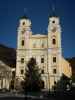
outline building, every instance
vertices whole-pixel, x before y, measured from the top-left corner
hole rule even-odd
[[[22,81],[25,74],[25,69],[26,65],[30,58],[36,58],[37,63],[40,69],[42,78],[44,82],[44,89],[49,90],[47,89],[52,89],[52,88],[58,81],[62,75],[63,74],[70,78],[71,76],[71,69],[70,65],[62,56],[61,39],[61,29],[59,17],[55,16],[51,16],[49,17],[48,30],[48,35],[37,34],[35,35],[31,34],[33,33],[31,29],[32,24],[30,19],[28,17],[24,16],[20,18],[19,23],[18,31],[17,42],[17,49],[16,54],[17,52],[16,56],[17,54],[16,61],[16,78],[17,82],[21,82]]]
[[[16,50],[12,48],[10,48],[4,45],[0,44],[0,89],[3,90],[1,89],[5,89],[9,90],[11,87],[11,82],[13,78],[13,72],[15,72],[16,62],[15,63],[16,59]],[[14,78],[15,78],[15,77],[14,76]]]
[[[0,89],[5,89],[9,90],[10,86],[10,84],[12,77],[12,73],[11,68],[7,65],[3,63],[5,62],[1,61],[0,62]]]
[[[71,57],[73,58],[68,58],[65,60],[69,61],[70,64],[72,68],[72,85],[73,83],[75,87],[75,57]]]

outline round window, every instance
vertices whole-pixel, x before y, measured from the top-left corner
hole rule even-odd
[[[55,23],[55,20],[53,20],[52,23]]]

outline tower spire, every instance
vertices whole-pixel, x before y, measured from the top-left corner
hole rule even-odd
[[[29,19],[27,15],[27,8],[24,8],[24,12],[22,13],[24,13],[22,17],[20,18],[23,19]]]
[[[25,18],[28,18],[27,13],[27,8],[24,8],[24,14]]]
[[[57,17],[55,5],[55,1],[53,0],[48,0],[49,8],[50,9],[49,12],[49,17],[53,17],[51,16]]]
[[[52,16],[56,17],[57,16],[56,11],[55,4],[53,2],[52,7]]]
[[[55,6],[56,5],[52,4],[52,11],[55,12]]]
[[[24,8],[24,14],[28,13],[27,12],[27,8]]]

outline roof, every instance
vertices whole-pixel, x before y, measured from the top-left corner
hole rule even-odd
[[[57,8],[56,10],[54,3],[52,6],[51,12],[49,13],[49,17],[58,17],[58,15]]]
[[[49,15],[49,17],[58,17],[58,16],[55,11],[52,11]]]
[[[47,35],[35,34],[36,35],[32,35],[32,38],[47,38]]]
[[[28,19],[30,18],[26,15],[24,15],[19,18],[21,19]]]

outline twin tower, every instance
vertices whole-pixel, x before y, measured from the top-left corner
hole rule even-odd
[[[51,16],[49,17],[48,26],[48,31],[47,35],[42,35],[42,33],[34,35],[31,33],[33,33],[31,29],[32,25],[31,21],[28,17],[24,16],[21,19],[20,17],[18,30],[17,43],[17,49],[16,54],[17,52],[16,63],[16,80],[20,83],[23,79],[25,75],[25,69],[27,65],[27,63],[32,57],[35,58],[41,73],[42,78],[44,86],[43,88],[47,90],[50,89],[52,89],[54,85],[55,85],[62,75],[63,72],[62,67],[62,59],[61,42],[61,29],[60,24],[59,17],[55,16]]]

